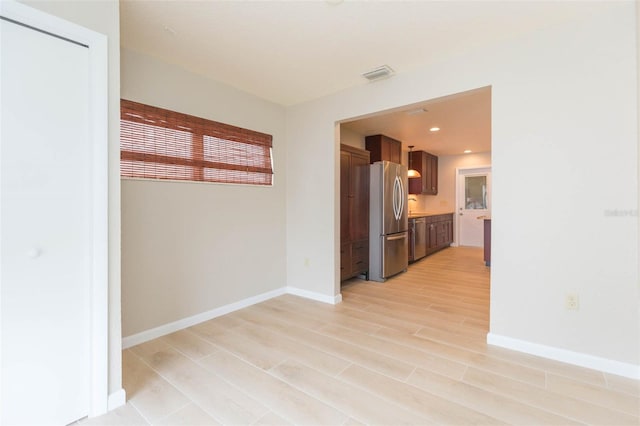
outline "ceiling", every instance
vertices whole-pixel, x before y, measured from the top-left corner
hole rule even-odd
[[[491,151],[491,87],[486,87],[404,107],[391,112],[383,112],[370,117],[342,123],[342,127],[364,136],[382,134],[403,142],[403,150],[408,150],[407,145],[414,145],[414,150],[424,150],[436,155],[458,155],[467,150],[477,153]],[[429,130],[436,126],[441,130],[434,132]]]
[[[565,21],[596,15],[609,3],[594,1],[353,1],[345,0],[302,1],[166,1],[120,0],[121,47],[152,56],[281,105],[288,106],[325,96],[358,85],[371,84],[361,74],[386,63],[399,75],[467,51]],[[490,88],[485,88],[420,104],[429,112],[413,115],[400,112],[381,115],[345,125],[360,134],[382,133],[438,155],[458,154],[467,148],[476,152],[490,150]],[[436,134],[426,131],[434,124],[443,129]]]
[[[608,6],[606,1],[436,1],[347,1],[337,0],[315,1],[172,1],[120,0],[121,46],[159,58],[276,103],[287,106],[314,99],[351,87],[368,83],[360,74],[387,63],[398,74],[433,63],[462,52],[567,20],[593,15]]]

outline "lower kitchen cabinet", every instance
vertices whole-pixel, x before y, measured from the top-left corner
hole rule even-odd
[[[427,232],[428,236],[427,240],[427,244],[426,248],[427,254],[430,254],[430,249],[437,247],[438,243],[437,234],[437,224],[435,223],[427,223]]]
[[[490,266],[491,262],[491,219],[484,219],[484,260],[486,266]]]
[[[453,241],[453,213],[446,213],[448,214],[443,214],[424,216],[426,224],[426,236],[424,244],[426,244],[426,254],[427,256],[449,246]],[[414,261],[415,255],[414,258],[410,258],[410,261]]]
[[[359,241],[343,244],[341,244],[341,280],[362,274],[368,275],[369,263],[369,243],[367,239]]]
[[[430,254],[450,246],[453,241],[453,213],[443,214],[429,216],[426,218],[429,235],[427,251],[427,254]]]

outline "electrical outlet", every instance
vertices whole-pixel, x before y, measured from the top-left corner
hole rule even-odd
[[[579,310],[579,301],[578,294],[574,293],[568,293],[570,294],[566,294],[565,301],[565,308],[568,310]]]

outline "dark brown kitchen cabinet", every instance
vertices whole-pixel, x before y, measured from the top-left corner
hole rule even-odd
[[[421,215],[413,216],[409,221],[415,221],[419,218],[423,219],[426,226],[425,237],[420,240],[424,247],[414,247],[414,251],[423,250],[424,255],[428,256],[440,250],[450,246],[453,241],[453,213],[445,213],[441,214]],[[415,252],[409,254],[409,262],[413,262],[419,260],[421,256],[416,256]],[[412,229],[410,225],[410,233]]]
[[[369,265],[369,152],[345,145],[341,145],[340,158],[340,200],[341,280],[347,279],[360,274],[368,274]]]
[[[384,135],[374,135],[370,136],[366,136],[365,141],[366,148],[370,153],[370,164],[379,161],[389,161],[400,164],[401,162],[401,142],[399,141]]]
[[[484,219],[484,260],[486,266],[490,266],[491,262],[491,219]]]
[[[445,214],[441,214],[429,216],[426,217],[427,225],[427,255],[450,246],[453,241],[453,213],[447,213]]]
[[[427,233],[428,237],[427,242],[427,254],[436,250],[434,250],[438,245],[437,232],[438,228],[436,223],[431,223],[427,225]]]
[[[438,191],[438,157],[425,151],[413,151],[409,153],[409,163],[413,169],[417,170],[421,174],[421,178],[413,178],[409,179],[409,194],[437,195]]]

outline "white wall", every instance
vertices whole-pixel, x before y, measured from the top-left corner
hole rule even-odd
[[[638,291],[638,221],[635,217],[607,215],[612,211],[633,209],[637,206],[638,184],[638,159],[636,36],[634,3],[604,3],[602,13],[588,21],[562,24],[493,47],[477,50],[417,72],[398,74],[391,79],[350,89],[328,97],[288,108],[287,137],[292,141],[287,148],[287,277],[289,284],[331,296],[339,292],[337,139],[334,122],[479,87],[492,86],[493,242],[491,296],[491,334],[622,363],[633,370],[640,364]],[[580,311],[565,311],[564,298],[569,291],[580,294]],[[312,259],[306,267],[303,257]]]
[[[603,15],[589,23],[571,25],[522,40],[528,46],[525,57],[517,44],[504,47],[503,54],[515,58],[493,89],[493,204],[491,333],[637,365],[640,357],[637,286],[638,240],[637,221],[629,216],[608,216],[609,211],[634,209],[637,204],[638,187],[636,158],[638,150],[635,52],[633,3],[617,4],[613,13]],[[580,300],[580,311],[566,312],[563,303],[566,293],[578,293]]]
[[[122,49],[122,98],[177,111],[273,135],[274,183],[273,187],[222,184],[148,181],[122,179],[122,282],[123,336],[129,336],[285,286],[285,151],[284,147],[285,121],[284,108],[155,59]]]
[[[109,262],[109,393],[116,393],[122,388],[121,371],[121,328],[120,305],[120,189],[119,166],[120,147],[119,138],[120,97],[119,6],[118,1],[95,1],[84,0],[80,1],[20,1],[30,6],[106,35],[108,39],[108,55],[109,137]]]

